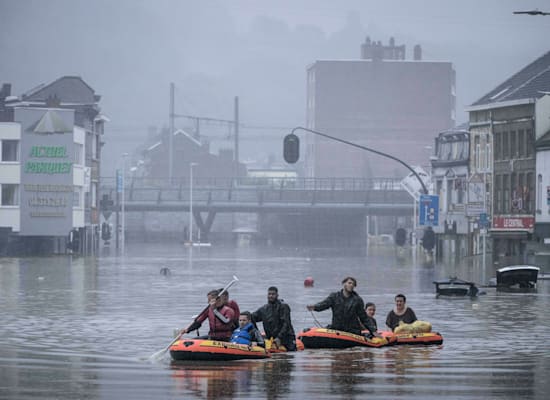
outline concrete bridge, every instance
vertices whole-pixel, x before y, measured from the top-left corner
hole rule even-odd
[[[194,220],[201,232],[201,237],[207,237],[217,213],[255,213],[262,216],[273,214],[284,216],[292,215],[294,219],[329,216],[333,219],[342,220],[352,219],[364,221],[366,216],[411,216],[413,212],[413,202],[411,196],[400,186],[400,180],[392,179],[322,178],[210,178],[196,178],[191,185],[187,178],[170,184],[165,180],[139,179],[127,179],[124,189],[124,212],[191,212],[191,203]],[[102,212],[116,212],[122,209],[122,192],[117,192],[113,178],[102,178],[101,198],[111,200],[102,202]],[[205,213],[207,220],[202,220]]]

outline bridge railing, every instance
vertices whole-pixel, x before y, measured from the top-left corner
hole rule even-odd
[[[409,195],[402,189],[398,179],[389,179],[326,178],[318,179],[303,178],[297,179],[257,179],[242,178],[238,179],[228,178],[198,178],[193,180],[193,202],[206,204],[225,203],[261,204],[266,203],[355,203],[405,203],[409,201]],[[127,179],[125,187],[125,201],[132,202],[141,202],[161,204],[174,203],[189,203],[190,191],[189,180],[182,179],[168,186],[166,180],[155,181],[148,179]],[[102,178],[101,196],[107,194],[111,199],[115,199],[115,181],[111,178]]]

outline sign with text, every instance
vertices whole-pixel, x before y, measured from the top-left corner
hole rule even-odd
[[[423,191],[422,185],[417,176],[411,172],[401,181],[401,184],[406,191],[416,200],[418,200]],[[428,173],[427,173],[420,167],[417,166],[412,168],[418,175],[426,187],[429,188],[431,184],[431,179]]]
[[[468,200],[467,205],[466,212],[468,216],[476,216],[486,211],[484,206],[485,188],[485,184],[482,177],[478,173],[472,177],[468,183]]]
[[[439,212],[439,196],[435,195],[421,195],[419,201],[419,225],[424,226],[438,226]]]
[[[21,236],[64,236],[68,235],[73,226],[73,198],[74,194],[72,161],[74,152],[73,143],[74,110],[29,108],[15,108],[14,120],[21,124],[21,142],[20,231]]]
[[[493,230],[509,230],[511,231],[516,230],[525,230],[532,231],[534,227],[535,221],[534,217],[505,216],[504,216],[494,216],[493,219]]]

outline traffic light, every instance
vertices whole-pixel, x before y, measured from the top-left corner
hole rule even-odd
[[[431,251],[435,246],[435,233],[431,227],[429,227],[425,229],[424,234],[422,240],[422,246],[423,246],[425,250]]]
[[[407,237],[406,236],[406,230],[403,228],[399,228],[396,230],[395,237],[395,243],[399,246],[404,246],[404,245],[406,242]]]
[[[285,161],[290,164],[293,164],[297,162],[299,158],[299,145],[300,147],[299,139],[296,135],[292,133],[284,137],[284,144],[283,153]]]

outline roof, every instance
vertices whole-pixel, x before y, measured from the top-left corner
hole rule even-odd
[[[545,54],[512,76],[475,102],[470,106],[488,105],[508,101],[527,99],[537,99],[543,96],[545,91],[550,91],[550,51]]]
[[[35,101],[44,102],[51,98],[56,97],[63,103],[89,104],[93,104],[98,102],[100,98],[94,91],[81,77],[75,76],[64,76],[46,85],[42,84],[29,91],[22,95],[22,101]]]
[[[69,127],[63,120],[59,114],[52,110],[47,110],[44,114],[35,124],[32,128],[33,132],[38,133],[58,133],[71,132],[73,127]]]
[[[535,147],[539,150],[543,150],[550,149],[550,131],[546,132],[543,136],[536,140],[535,145]]]

